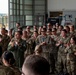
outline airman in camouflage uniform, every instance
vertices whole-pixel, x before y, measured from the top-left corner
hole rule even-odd
[[[57,29],[56,28],[52,28],[52,33],[51,37],[54,41],[54,45],[53,54],[55,62],[56,65],[58,53],[58,47],[55,45],[59,38],[58,34],[57,33]]]
[[[30,29],[30,26],[27,26],[26,30],[28,34],[29,37],[33,36],[32,35],[32,33]]]
[[[22,35],[22,39],[26,41],[27,43],[29,39],[29,37],[27,31],[24,29],[23,28]]]
[[[52,35],[51,30],[52,29],[47,29],[47,35],[51,36]]]
[[[34,31],[32,37],[28,40],[28,44],[31,45],[27,47],[30,47],[29,52],[31,54],[33,54],[35,49],[37,36],[38,36],[38,32],[36,31]]]
[[[49,62],[51,64],[51,68],[53,72],[54,70],[54,58],[52,52],[53,52],[53,48],[54,44],[53,46],[53,41],[50,36],[46,35],[46,29],[44,28],[42,28],[41,33],[42,34],[38,36],[36,42],[37,45],[42,45],[42,50],[43,54],[42,54],[44,58],[46,58]]]
[[[14,55],[16,60],[16,66],[20,68],[21,68],[24,61],[24,53],[26,49],[26,41],[22,40],[21,38],[22,34],[21,31],[16,31],[15,33],[15,37],[11,40],[8,46],[8,50],[13,52]]]
[[[30,37],[28,35],[26,30],[24,28],[22,32],[23,34],[22,35],[22,39],[26,41],[27,45],[26,43],[27,47],[27,48],[24,54],[25,59],[27,55],[28,56],[30,53],[30,46],[29,41]]]
[[[58,29],[54,28],[53,27],[52,32],[51,38],[55,41],[57,41],[59,39],[57,34],[57,30]]]
[[[60,36],[62,29],[63,31],[63,26],[61,24],[57,30],[58,37],[59,36]]]
[[[13,71],[13,70],[6,66],[2,65],[3,63],[2,62],[2,58],[1,60],[2,55],[0,55],[0,75],[15,75]],[[1,51],[1,47],[0,49]]]
[[[67,24],[65,27],[64,25],[64,28],[67,32],[67,36],[70,36],[70,28]]]
[[[65,54],[64,50],[66,47],[67,42],[68,44],[69,38],[65,35],[68,35],[65,33],[67,33],[65,29],[61,31],[61,35],[59,39],[58,44],[55,44],[59,46],[58,55],[57,64],[56,68],[57,66],[57,71],[60,72],[67,72],[66,69],[66,52]]]
[[[75,30],[73,25],[71,25],[70,28],[70,36],[75,36],[76,38],[76,30]]]
[[[0,43],[2,48],[2,52],[6,51],[9,43],[10,42],[10,38],[7,34],[6,36],[6,29],[4,28],[1,29],[2,39]]]
[[[14,75],[21,75],[21,73],[19,69],[14,66],[15,62],[15,60],[12,52],[8,51],[5,51],[2,55],[2,60],[4,67],[3,65],[4,70],[6,70],[10,72],[12,70],[14,73]],[[0,69],[1,71],[1,67]],[[7,75],[6,73],[5,75]]]
[[[66,64],[67,70],[67,71],[69,74],[70,75],[76,75],[76,70],[75,72],[76,68],[76,38],[74,37],[72,37],[70,41],[71,44],[66,47],[65,51],[67,54],[66,58],[67,58]]]
[[[2,61],[3,61],[1,58],[1,57],[4,58],[0,55],[0,75],[15,75],[14,71],[9,67],[8,67],[4,65],[3,65]]]
[[[19,30],[17,29],[20,28],[20,23],[17,22],[14,28],[11,29],[13,29],[12,34],[14,37],[15,32]]]

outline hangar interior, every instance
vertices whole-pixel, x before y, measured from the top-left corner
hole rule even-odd
[[[76,7],[75,9],[76,3],[75,5],[76,1],[76,0],[9,0],[9,7],[8,5],[9,11],[9,28],[11,28],[15,27],[16,22],[18,22],[22,25],[20,26],[29,26],[38,25],[36,26],[46,25],[48,21],[49,22],[50,20],[52,21],[56,21],[57,18],[58,20],[58,21],[61,25],[61,21],[64,20],[65,20],[66,24],[71,24],[75,25],[76,23]],[[49,19],[50,17],[51,19]]]

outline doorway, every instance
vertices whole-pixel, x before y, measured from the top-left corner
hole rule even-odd
[[[63,12],[62,11],[58,11],[54,12],[56,11],[51,11],[50,13],[50,17],[56,17],[64,15],[63,14]]]

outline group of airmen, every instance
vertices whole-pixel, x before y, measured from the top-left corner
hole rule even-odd
[[[32,29],[30,28],[32,27],[28,26],[24,28],[21,27],[19,23],[16,23],[16,27],[14,29],[10,29],[9,31],[4,28],[1,29],[0,40],[0,48],[1,46],[0,52],[0,56],[3,56],[3,52],[4,53],[7,51],[9,51],[13,53],[15,60],[14,66],[18,67],[21,73],[23,62],[24,64],[24,59],[26,59],[26,57],[32,54],[33,55],[38,55],[45,58],[49,63],[50,65],[50,74],[53,75],[51,74],[58,75],[76,75],[76,70],[75,72],[76,68],[76,33],[75,29],[73,25],[67,25],[69,26],[65,25],[64,27],[60,25],[57,22],[55,25],[51,25],[49,22],[46,27],[45,25],[39,27],[35,26],[34,25]],[[5,75],[9,75],[9,73],[7,74],[2,74]],[[2,60],[1,63],[2,64],[3,64]],[[17,71],[16,74],[17,75]],[[14,69],[15,71],[15,68]]]

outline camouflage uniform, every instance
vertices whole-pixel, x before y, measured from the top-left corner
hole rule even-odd
[[[67,33],[68,39],[70,42],[71,37],[75,36],[76,38],[76,31],[71,32]]]
[[[70,32],[70,36],[75,36],[76,38],[76,30],[72,31],[74,32]]]
[[[59,45],[58,55],[57,62],[56,66],[58,73],[61,72],[67,72],[66,69],[66,53],[64,51],[66,47],[65,45],[69,40],[69,38],[68,37],[64,38],[60,36],[60,41],[62,41],[62,44]]]
[[[28,53],[31,54],[33,54],[35,49],[36,43],[36,38],[35,38],[32,36],[28,41],[28,45],[29,49]]]
[[[31,54],[31,45],[29,40],[31,39],[29,37],[23,40],[26,40],[26,43],[27,47],[25,52],[24,55],[25,58],[29,55]]]
[[[15,75],[14,71],[9,67],[4,66],[0,66],[0,75]]]
[[[17,67],[11,66],[10,68],[14,71],[15,75],[21,75],[21,73],[19,69]]]
[[[51,38],[55,39],[53,40],[56,41],[58,40],[58,35],[51,35]]]
[[[26,49],[26,41],[22,40],[23,39],[17,40],[14,38],[13,38],[9,44],[8,46],[8,50],[13,52],[14,55],[16,60],[16,66],[20,68],[21,68],[24,61],[24,53]],[[18,44],[20,45],[16,45],[15,42],[15,41],[18,41]],[[14,43],[14,46],[12,48],[11,43]]]
[[[49,62],[51,66],[51,70],[54,71],[54,58],[53,53],[54,43],[50,36],[46,35],[47,36],[40,35],[37,37],[36,44],[39,45],[44,42],[46,42],[46,45],[42,45],[42,53],[43,57],[47,59]]]
[[[10,37],[6,35],[3,36],[2,34],[2,42],[1,40],[0,44],[2,48],[2,52],[6,51],[9,43],[10,41]]]
[[[67,54],[66,59],[67,57],[67,61],[66,64],[67,70],[69,74],[70,75],[76,75],[76,70],[75,72],[76,68],[76,55],[73,54],[76,52],[76,45],[71,45],[65,49],[65,51]]]
[[[58,42],[59,36],[57,35],[51,35],[51,38],[53,38],[54,42],[53,54],[55,62],[55,66],[57,62],[58,52],[58,47],[56,45],[57,40]]]
[[[68,32],[67,34],[68,38],[70,36],[70,32]]]

